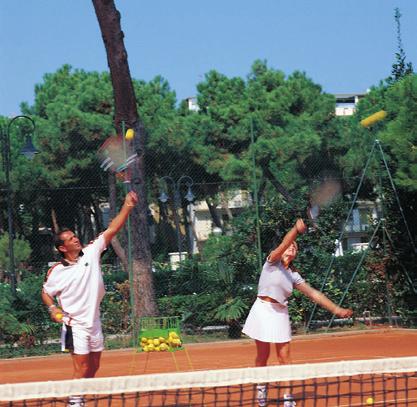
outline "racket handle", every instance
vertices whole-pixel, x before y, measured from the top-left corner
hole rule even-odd
[[[131,192],[132,191],[132,187],[130,179],[128,182],[127,180],[123,182],[128,192]]]

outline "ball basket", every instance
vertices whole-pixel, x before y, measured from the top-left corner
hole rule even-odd
[[[184,349],[180,333],[180,317],[143,317],[139,319],[139,335],[138,352],[172,352]]]

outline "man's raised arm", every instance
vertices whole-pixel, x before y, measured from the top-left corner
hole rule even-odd
[[[111,222],[108,227],[103,233],[107,246],[111,242],[112,238],[118,233],[123,226],[127,219],[130,213],[137,203],[138,199],[136,192],[131,191],[126,195],[124,203],[118,214],[116,216]]]

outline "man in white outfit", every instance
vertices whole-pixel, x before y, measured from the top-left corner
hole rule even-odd
[[[56,234],[55,245],[63,259],[49,270],[42,291],[42,300],[50,311],[51,319],[57,322],[64,322],[62,340],[63,349],[69,350],[72,354],[73,366],[73,378],[91,378],[95,376],[100,364],[101,353],[104,348],[104,343],[100,319],[100,304],[105,292],[100,261],[101,255],[112,239],[121,229],[138,200],[136,192],[129,192],[119,213],[111,222],[106,230],[86,246],[82,247],[78,238],[71,230],[65,229]],[[70,401],[70,406],[83,405],[79,401]],[[54,297],[59,302],[55,305]]]

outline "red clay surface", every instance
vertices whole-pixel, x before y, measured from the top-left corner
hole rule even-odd
[[[137,353],[132,349],[108,351],[103,352],[101,364],[97,377],[102,377],[173,372],[178,371],[205,370],[254,366],[255,350],[254,342],[250,340],[234,341],[186,345],[186,350],[173,353],[166,352],[150,353]],[[335,334],[301,336],[293,338],[292,347],[292,355],[293,363],[315,363],[345,360],[374,359],[392,357],[417,356],[417,330],[387,329],[388,330],[354,332]],[[56,380],[71,379],[72,371],[72,364],[70,354],[36,357],[0,360],[0,384],[23,382]],[[277,364],[275,352],[271,349],[270,365]]]

